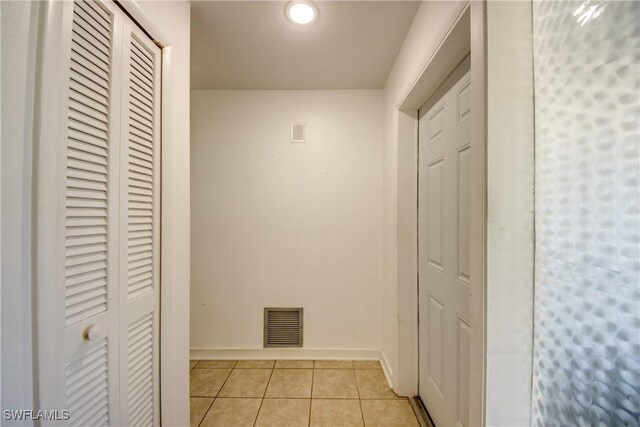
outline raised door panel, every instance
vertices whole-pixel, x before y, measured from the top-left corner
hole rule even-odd
[[[443,207],[443,176],[444,160],[440,159],[428,165],[427,172],[427,195],[426,204],[424,207],[427,211],[426,219],[427,223],[427,255],[430,267],[443,272],[443,258],[444,254],[443,243]]]
[[[470,400],[469,401],[470,389],[470,325],[462,318],[458,316],[457,323],[457,360],[456,369],[457,389],[456,409],[456,419],[458,424],[465,427],[469,426]]]

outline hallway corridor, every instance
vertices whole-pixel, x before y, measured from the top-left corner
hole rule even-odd
[[[420,426],[408,400],[397,396],[389,387],[379,361],[299,361],[247,360],[237,361],[217,360],[201,361],[191,360],[190,365],[191,427],[240,426],[291,426],[368,426],[401,427]]]

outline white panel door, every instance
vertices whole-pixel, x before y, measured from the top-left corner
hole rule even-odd
[[[36,257],[38,352],[37,400],[40,410],[68,410],[69,419],[60,413],[56,421],[43,421],[43,425],[99,426],[120,425],[159,426],[159,254],[160,140],[159,135],[160,75],[160,51],[114,2],[106,0],[78,0],[73,2],[52,2],[46,12],[41,109],[41,122],[37,168],[37,248]]]
[[[470,153],[470,96],[469,59],[467,58],[436,92],[420,111],[419,118],[419,369],[419,394],[436,426],[467,426],[469,422],[469,357],[470,335],[469,313],[470,291],[469,253]]]
[[[122,425],[147,426],[159,425],[159,250],[160,238],[159,215],[160,142],[159,133],[160,65],[160,50],[130,19],[125,19],[123,40],[122,117],[120,173],[120,286],[119,290],[120,334],[120,380]]]

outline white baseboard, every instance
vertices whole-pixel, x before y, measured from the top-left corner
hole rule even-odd
[[[393,378],[393,372],[382,350],[380,350],[380,362],[382,366],[386,379],[390,387],[395,391],[394,387]]]
[[[241,360],[254,359],[287,360],[297,359],[298,360],[337,360],[341,359],[356,360],[381,360],[381,351],[376,349],[322,349],[300,348],[239,348],[235,349],[231,348],[191,348],[190,353],[190,358],[194,360]]]

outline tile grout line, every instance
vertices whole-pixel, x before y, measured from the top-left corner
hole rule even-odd
[[[220,392],[226,383],[227,381],[234,369],[232,368],[231,368],[227,376],[214,397],[213,398],[211,403],[205,412],[202,418],[198,424],[198,427],[200,427],[200,426],[206,417],[209,411],[210,411],[213,404],[216,400]],[[196,365],[200,363],[199,360]],[[194,368],[195,370],[195,365]]]
[[[275,369],[275,364],[276,362],[274,361],[273,367],[272,367],[268,382],[263,393],[263,395],[257,412],[255,418],[253,425],[255,427],[262,406],[265,399],[266,393],[274,371]]]
[[[311,425],[311,413],[313,397],[313,388],[315,373],[315,359],[312,364],[312,369],[311,374],[312,372],[311,391],[309,407],[309,411],[308,426],[310,427]]]
[[[198,424],[198,427],[200,427],[200,426],[206,417],[216,399],[217,398],[213,398],[212,401],[205,412]]]
[[[361,418],[363,423],[363,427],[365,426],[364,413],[362,407],[362,400],[360,395],[355,366],[354,367],[354,376],[356,385],[356,389],[358,394],[358,401],[361,412]]]

